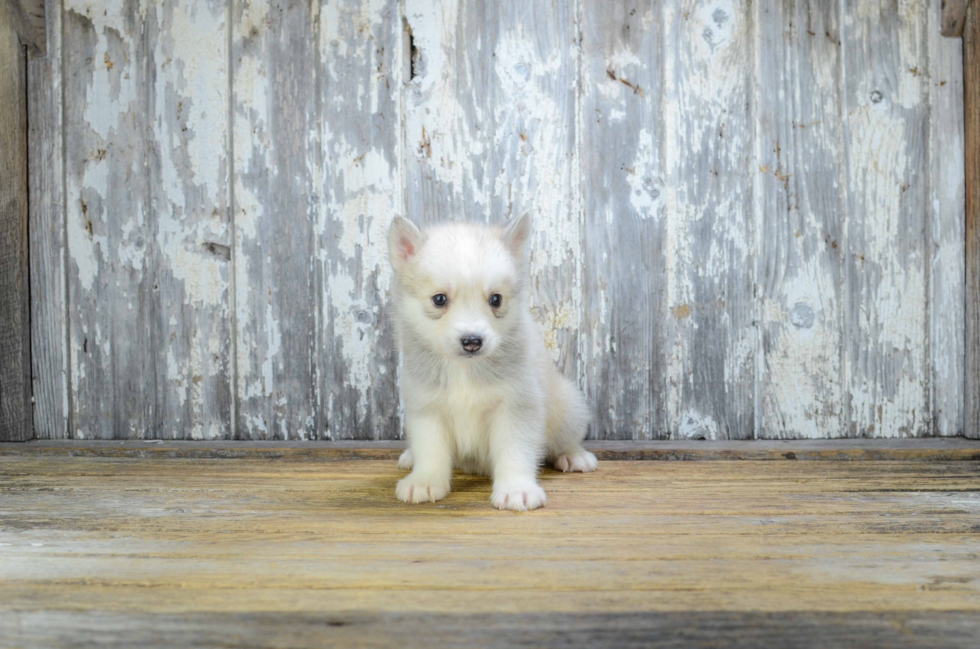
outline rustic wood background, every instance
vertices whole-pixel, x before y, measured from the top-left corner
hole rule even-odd
[[[744,438],[950,435],[963,433],[965,268],[962,51],[960,40],[942,38],[940,0],[797,0],[468,2],[448,0],[47,0],[48,54],[29,63],[32,303],[36,430],[41,438],[192,438],[387,439],[399,437],[398,363],[384,306],[391,279],[384,234],[395,212],[425,223],[457,218],[499,222],[530,209],[536,229],[532,242],[534,309],[558,364],[586,390],[596,415],[592,435],[599,438]]]

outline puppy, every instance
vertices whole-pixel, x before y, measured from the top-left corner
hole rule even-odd
[[[456,222],[421,231],[406,219],[396,216],[389,231],[389,256],[395,272],[393,316],[403,363],[401,391],[405,408],[405,428],[409,446],[399,460],[399,466],[412,472],[397,483],[396,496],[407,503],[436,502],[448,496],[453,469],[492,477],[492,506],[517,511],[533,510],[546,504],[546,495],[535,478],[542,459],[561,471],[593,471],[598,467],[595,456],[581,447],[591,417],[581,392],[561,374],[548,356],[541,332],[529,313],[525,247],[531,228],[527,214],[501,229]]]

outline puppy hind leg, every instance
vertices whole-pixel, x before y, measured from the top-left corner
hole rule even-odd
[[[562,379],[557,386],[557,393],[555,397],[555,407],[551,408],[548,426],[548,449],[547,462],[557,470],[564,472],[591,472],[597,469],[597,460],[594,454],[584,449],[581,444],[586,434],[590,415],[588,408],[580,391],[569,381]]]
[[[568,450],[553,457],[551,461],[552,466],[557,470],[563,472],[591,472],[597,470],[597,459],[594,454],[579,446],[577,448]]]
[[[414,465],[414,457],[410,448],[403,451],[403,452],[399,458],[397,465],[399,469],[407,470],[411,470]]]

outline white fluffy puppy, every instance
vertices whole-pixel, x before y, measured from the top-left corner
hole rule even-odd
[[[449,492],[453,468],[493,477],[491,502],[496,508],[523,511],[544,506],[547,495],[536,482],[537,469],[544,458],[560,471],[594,471],[598,465],[595,456],[581,447],[590,416],[581,392],[561,375],[548,356],[542,334],[528,312],[525,249],[531,226],[527,215],[500,229],[456,222],[420,232],[410,221],[396,216],[389,233],[389,256],[395,272],[393,315],[404,366],[401,383],[408,447],[398,464],[412,472],[397,484],[396,495],[402,501],[413,503],[441,501]]]

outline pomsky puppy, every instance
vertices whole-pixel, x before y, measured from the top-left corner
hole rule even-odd
[[[400,458],[399,466],[412,472],[397,483],[396,496],[407,503],[436,502],[448,496],[453,468],[493,478],[491,504],[497,508],[524,511],[544,506],[547,495],[537,483],[537,470],[543,459],[561,471],[595,471],[597,458],[581,446],[591,414],[579,390],[562,376],[547,354],[542,333],[529,314],[526,246],[531,224],[527,214],[501,229],[456,222],[421,231],[408,220],[396,216],[389,231],[389,256],[395,271],[393,317],[403,362],[401,390],[405,408],[405,428],[409,447]]]

